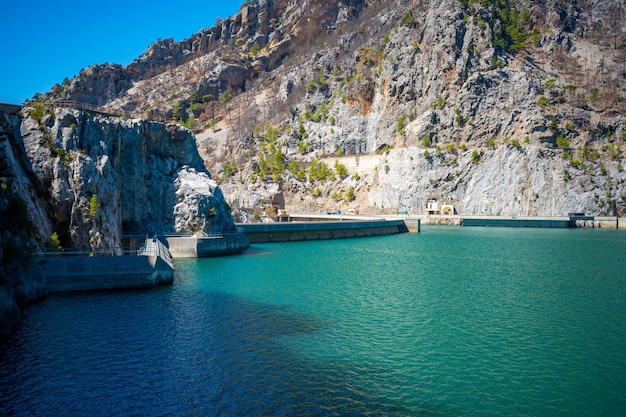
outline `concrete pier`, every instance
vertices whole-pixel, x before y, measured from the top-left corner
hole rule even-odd
[[[83,254],[60,253],[56,256],[40,256],[37,261],[42,267],[46,280],[48,292],[61,292],[72,291],[147,288],[173,283],[173,266],[167,249],[158,241],[147,240],[145,246],[133,255],[125,256],[91,256],[87,253]]]

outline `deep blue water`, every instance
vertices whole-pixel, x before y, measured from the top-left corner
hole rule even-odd
[[[140,291],[55,294],[27,308],[23,325],[0,349],[0,415],[23,416],[93,415],[292,416],[344,415],[471,416],[626,416],[626,231],[605,230],[474,228],[425,226],[423,233],[361,239],[257,245],[243,256],[176,261],[175,285]]]

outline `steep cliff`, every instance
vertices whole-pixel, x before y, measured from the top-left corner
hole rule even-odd
[[[45,242],[43,236],[50,235],[52,228],[45,209],[45,204],[38,194],[39,187],[36,179],[30,174],[30,165],[24,155],[17,128],[19,124],[19,118],[0,113],[0,338],[7,334],[20,320],[21,316],[19,305],[44,296],[47,292],[42,272],[32,261],[29,254]]]
[[[59,86],[51,96],[84,100],[115,110],[150,117],[176,120],[196,130],[200,152],[213,172],[221,176],[226,197],[242,213],[261,210],[270,204],[294,210],[331,209],[357,207],[363,212],[407,210],[421,213],[430,198],[454,202],[457,212],[474,213],[548,215],[582,210],[590,214],[622,214],[625,197],[622,147],[626,139],[626,69],[626,2],[622,0],[531,1],[527,0],[445,0],[436,2],[411,0],[328,0],[322,1],[259,0],[246,3],[236,15],[182,42],[159,41],[129,66],[95,66],[81,73],[65,86]],[[376,169],[354,176],[336,170],[332,159],[320,158],[378,154]],[[453,176],[460,186],[443,187]],[[412,174],[393,177],[397,171]]]
[[[35,102],[22,110],[22,117],[0,114],[0,308],[0,332],[7,330],[19,319],[19,305],[45,295],[46,289],[45,280],[32,259],[32,254],[46,248],[97,251],[101,253],[117,254],[121,253],[124,234],[136,234],[203,231],[210,233],[230,232],[235,229],[230,207],[225,202],[221,191],[205,167],[197,149],[195,138],[189,130],[179,125],[118,118],[85,111],[47,106]]]
[[[67,227],[68,247],[119,248],[122,233],[171,232],[193,232],[211,227],[214,232],[232,231],[234,226],[229,206],[224,203],[221,191],[204,166],[197,150],[193,133],[178,125],[119,118],[70,109],[52,108],[40,117],[33,108],[26,108],[20,131],[26,152],[39,181],[47,191],[53,220],[57,227]],[[179,177],[190,178],[194,186],[184,187]],[[202,201],[202,208],[186,206],[187,200],[197,204]]]

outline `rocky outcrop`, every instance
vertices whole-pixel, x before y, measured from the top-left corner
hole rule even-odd
[[[564,216],[572,212],[580,212],[614,216],[622,213],[626,194],[626,175],[617,161],[602,164],[588,164],[583,168],[535,146],[523,146],[517,147],[509,145],[477,154],[468,151],[455,154],[442,152],[425,158],[423,151],[415,149],[404,149],[392,150],[382,156],[376,175],[372,179],[375,183],[370,192],[368,204],[373,207],[419,213],[423,213],[429,199],[439,203],[453,205],[456,212],[466,215],[549,216]]]
[[[224,200],[222,192],[215,181],[211,179],[207,172],[203,170],[199,172],[192,168],[186,167],[179,171],[174,181],[176,200],[173,211],[175,219],[174,231],[202,231],[212,234],[223,234],[235,231],[232,219],[231,208]]]
[[[18,129],[19,121],[17,117],[0,113],[0,338],[6,335],[19,321],[21,317],[19,305],[32,301],[45,295],[47,291],[42,272],[32,259],[31,252],[45,243],[45,236],[50,236],[52,225],[47,216],[44,203],[40,198],[38,182],[30,174],[30,165],[24,154],[23,145],[19,139]]]
[[[188,232],[226,233],[235,231],[232,215],[217,183],[213,180],[197,150],[195,138],[190,131],[178,125],[118,118],[72,109],[48,107],[37,103],[23,109],[23,118],[0,115],[0,244],[0,328],[4,331],[11,328],[20,315],[18,306],[47,294],[45,280],[31,255],[47,247],[95,251],[107,254],[120,254],[125,234]]]
[[[203,229],[196,217],[211,218],[213,226],[225,231],[234,228],[232,218],[217,186],[204,166],[196,148],[195,139],[190,131],[178,125],[149,122],[137,119],[129,120],[67,109],[56,109],[38,121],[29,116],[22,122],[21,133],[26,151],[39,180],[50,193],[52,216],[57,224],[67,226],[69,238],[68,247],[119,248],[123,233],[142,233],[193,232]],[[187,192],[194,194],[201,187],[209,201],[188,197]],[[180,178],[186,178],[195,171],[195,187],[186,187],[188,183]]]
[[[298,2],[291,0],[260,0],[243,4],[241,10],[234,16],[218,20],[215,25],[206,28],[187,39],[177,42],[170,38],[156,41],[139,57],[124,68],[116,64],[100,64],[84,69],[64,86],[57,86],[54,90],[55,96],[110,108],[121,109],[140,115],[154,111],[159,115],[170,117],[172,106],[176,100],[188,100],[189,93],[193,92],[199,101],[204,95],[211,94],[217,99],[225,90],[233,93],[245,90],[246,85],[262,72],[273,71],[293,50],[292,46],[294,39],[300,44],[311,41],[319,27],[326,31],[334,30],[339,23],[353,19],[367,4],[362,0],[335,0]],[[145,103],[144,96],[153,93],[150,103]],[[174,76],[177,83],[167,81]],[[181,78],[185,81],[181,89]]]

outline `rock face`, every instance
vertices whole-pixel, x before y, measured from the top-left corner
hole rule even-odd
[[[221,234],[234,231],[230,206],[225,203],[222,193],[216,181],[212,180],[205,170],[198,172],[192,168],[186,167],[179,171],[174,183],[176,190],[176,203],[173,210],[175,219],[174,231],[204,231],[210,234],[215,233]]]
[[[0,261],[0,330],[10,329],[19,317],[19,305],[45,295],[46,287],[44,276],[32,260],[32,253],[51,246],[119,254],[126,234],[189,232],[225,233],[235,230],[230,208],[224,201],[221,191],[204,165],[192,133],[180,125],[117,118],[70,109],[47,107],[34,104],[23,109],[23,118],[0,115]]]
[[[21,133],[27,154],[40,181],[50,192],[52,215],[57,225],[67,226],[70,247],[119,248],[123,233],[195,232],[204,229],[202,219],[211,219],[210,226],[220,232],[234,229],[234,224],[227,205],[223,203],[221,192],[204,166],[198,153],[192,133],[181,126],[87,114],[78,110],[56,109],[53,115],[44,116],[39,123],[30,116],[22,122]],[[193,171],[195,187],[189,187],[187,180]],[[202,189],[203,199],[198,199],[198,189]]]
[[[7,334],[19,321],[21,317],[19,305],[44,296],[47,292],[45,281],[41,270],[32,260],[30,252],[43,243],[42,236],[50,236],[52,225],[48,218],[43,201],[39,198],[37,185],[29,174],[29,162],[24,156],[23,146],[19,140],[18,130],[19,118],[0,113],[0,339]]]
[[[55,97],[75,98],[140,115],[177,118],[196,130],[199,150],[211,170],[223,179],[226,199],[242,212],[259,214],[270,205],[295,210],[325,210],[358,206],[361,212],[406,210],[407,204],[420,214],[430,197],[453,201],[464,212],[480,212],[486,199],[494,213],[546,215],[578,207],[590,214],[622,214],[625,201],[623,159],[626,143],[626,90],[623,67],[626,50],[625,1],[578,0],[574,2],[513,0],[501,1],[326,0],[322,2],[279,0],[260,0],[243,5],[239,13],[181,42],[159,41],[128,67],[96,66],[80,74]],[[310,173],[318,158],[383,154],[394,149],[378,172],[350,179],[337,174],[316,179]],[[388,183],[386,177],[409,167],[411,174]],[[457,187],[444,187],[454,176]],[[352,186],[355,196],[344,198]],[[414,157],[409,164],[402,155]]]
[[[379,185],[369,192],[369,204],[382,210],[389,209],[422,213],[429,200],[452,205],[457,213],[468,215],[492,215],[529,216],[539,214],[545,216],[564,216],[571,212],[598,213],[615,215],[624,211],[623,199],[611,200],[607,195],[626,195],[626,185],[618,162],[607,162],[602,169],[573,167],[570,162],[534,146],[518,147],[510,145],[487,151],[473,160],[471,151],[461,152],[457,155],[443,153],[426,158],[421,150],[413,149],[392,150],[382,155],[375,178],[369,177]],[[579,171],[589,172],[587,177]],[[607,191],[599,194],[598,189]]]

